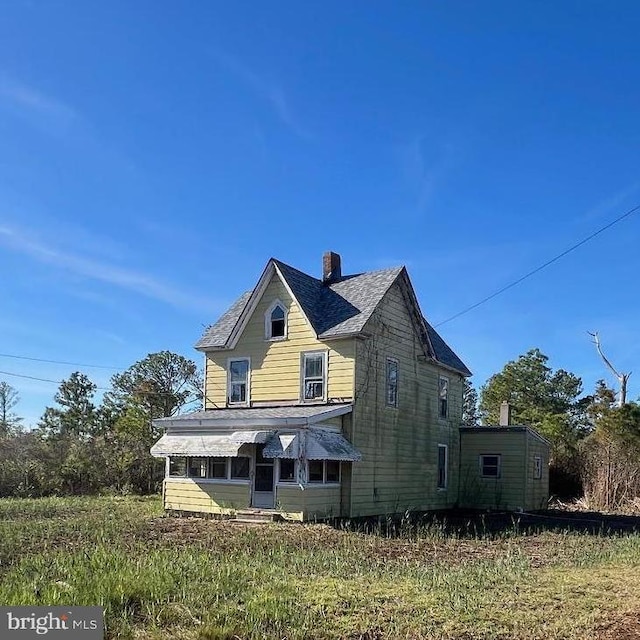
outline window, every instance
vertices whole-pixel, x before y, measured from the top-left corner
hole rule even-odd
[[[188,471],[188,476],[196,478],[207,478],[207,470],[208,466],[207,462],[207,458],[201,457],[193,457],[188,459],[188,463],[187,467]]]
[[[325,367],[326,356],[326,352],[316,352],[312,353],[304,353],[302,365],[303,375],[302,388],[304,401],[323,400],[325,395],[326,365]]]
[[[443,376],[439,376],[439,417],[445,420],[448,416],[448,399],[449,383],[449,379]]]
[[[308,469],[309,473],[308,478],[309,483],[317,484],[338,483],[340,480],[340,462],[332,460],[308,460]]]
[[[169,461],[169,476],[176,477],[182,477],[186,476],[186,465],[187,459],[184,457],[171,457]]]
[[[542,477],[542,458],[539,456],[534,456],[534,479],[541,479]]]
[[[248,405],[248,386],[250,362],[248,358],[229,360],[228,369],[228,404],[237,404]]]
[[[480,472],[482,477],[491,478],[501,478],[501,455],[489,454],[491,455],[480,455]]]
[[[447,488],[448,476],[447,470],[448,464],[448,449],[447,445],[439,444],[438,447],[437,484],[437,488],[442,490]]]
[[[280,459],[279,464],[279,482],[296,482],[295,469],[295,460],[289,459]]]
[[[268,340],[281,340],[286,338],[287,332],[287,310],[283,303],[278,300],[276,300],[267,310],[265,314],[265,338]]]
[[[231,459],[231,479],[249,479],[249,471],[250,463],[249,458],[245,457],[235,457]]]
[[[397,407],[398,401],[398,361],[391,359],[387,359],[386,376],[386,406]]]
[[[309,483],[322,483],[324,478],[323,460],[308,460],[309,478]]]
[[[209,478],[220,479],[227,479],[227,458],[213,457],[209,459]]]

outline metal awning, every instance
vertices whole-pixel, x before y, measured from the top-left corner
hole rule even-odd
[[[150,450],[152,456],[156,457],[179,456],[229,457],[236,457],[243,442],[233,441],[231,435],[168,435],[164,434],[160,439]]]
[[[293,459],[304,458],[311,460],[318,460],[359,461],[362,457],[360,452],[341,434],[337,432],[314,429],[308,429],[295,432],[278,432],[267,441],[263,453],[264,457]]]
[[[263,444],[274,434],[274,430],[253,431],[249,430],[235,431],[231,436],[231,441],[235,443],[244,444],[252,443],[259,444]]]

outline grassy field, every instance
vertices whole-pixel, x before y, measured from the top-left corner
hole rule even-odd
[[[324,525],[287,525],[249,526],[192,518],[163,518],[159,498],[80,498],[74,499],[0,500],[0,604],[102,605],[106,610],[107,638],[158,638],[205,639],[236,638],[509,638],[640,638],[640,537],[542,532],[524,536],[512,531],[491,537],[475,529],[473,536],[446,535],[442,526],[404,527],[397,536],[341,530]]]

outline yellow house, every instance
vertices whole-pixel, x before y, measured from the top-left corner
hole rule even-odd
[[[205,356],[205,395],[204,410],[155,421],[166,432],[151,450],[153,456],[166,457],[166,475],[163,487],[164,509],[241,516],[265,513],[296,520],[365,516],[448,508],[458,505],[463,381],[471,372],[423,317],[405,267],[343,276],[340,256],[331,252],[324,255],[322,279],[317,279],[272,258],[254,288],[240,297],[195,345]]]

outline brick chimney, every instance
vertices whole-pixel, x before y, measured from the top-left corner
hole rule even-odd
[[[500,413],[499,426],[510,426],[511,422],[511,406],[509,402],[503,401],[500,407]]]
[[[341,277],[341,259],[340,255],[331,251],[329,251],[324,253],[323,258],[323,275],[322,279],[324,284],[330,284],[340,279]]]

